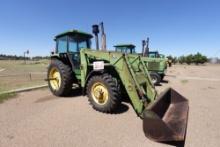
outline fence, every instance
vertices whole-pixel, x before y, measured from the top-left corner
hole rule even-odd
[[[46,76],[46,72],[32,72],[34,73],[28,72],[30,73],[20,74],[4,74],[6,75],[1,74],[0,77],[0,93],[5,92],[3,91],[8,91],[18,89],[30,87],[46,84],[47,82],[45,80]]]

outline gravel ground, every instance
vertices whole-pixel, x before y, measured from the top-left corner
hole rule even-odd
[[[75,146],[88,146],[93,147],[101,146],[110,147],[115,146],[122,147],[147,146],[152,147],[169,146],[151,141],[145,137],[142,131],[142,123],[141,119],[137,117],[130,104],[124,102],[118,113],[119,114],[109,115],[94,111],[88,103],[87,97],[79,96],[76,95],[72,97],[64,98],[59,98],[52,96],[49,90],[38,90],[34,91],[22,93],[15,98],[0,104],[0,147],[30,147],[28,146],[37,147],[46,147]],[[167,87],[171,86],[184,96],[190,101],[190,108],[187,133],[185,146],[189,147],[193,147],[197,146],[202,147],[215,147],[220,146],[220,114],[220,96],[220,81],[220,66],[208,65],[210,66],[174,66],[169,69],[164,81],[161,86],[157,86],[158,91],[162,91]]]

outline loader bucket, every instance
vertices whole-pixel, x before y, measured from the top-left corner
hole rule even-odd
[[[155,101],[155,102],[146,107],[143,113],[143,128],[145,135],[145,136],[154,141],[161,142],[173,142],[184,141],[187,127],[188,117],[188,111],[189,109],[188,100],[182,96],[177,92],[171,88],[169,88],[158,97]]]

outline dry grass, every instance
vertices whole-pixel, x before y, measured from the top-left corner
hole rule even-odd
[[[188,80],[184,80],[186,79],[180,81],[182,82],[180,83],[184,84],[188,83]]]
[[[16,97],[16,93],[6,93],[4,94],[0,94],[0,103],[3,103],[4,101],[9,99],[12,98]]]
[[[24,61],[6,60],[0,60],[0,69],[4,69],[4,70],[0,72],[0,93],[4,91],[12,90],[20,88],[24,88],[26,87],[39,85],[47,83],[43,80],[46,78],[46,74],[47,68],[49,62],[48,60],[36,61],[27,61],[27,64],[24,64]]]

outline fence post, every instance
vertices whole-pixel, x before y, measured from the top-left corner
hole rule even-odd
[[[30,80],[32,80],[32,76],[30,72],[29,75]]]

